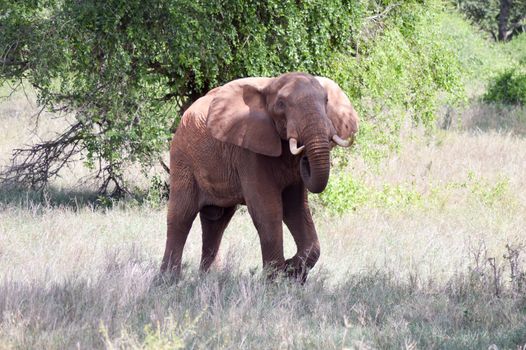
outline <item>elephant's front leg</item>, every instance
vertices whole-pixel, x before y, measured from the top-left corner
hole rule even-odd
[[[320,245],[308,205],[306,189],[303,184],[297,184],[287,188],[283,193],[283,213],[284,221],[291,233],[297,246],[297,253],[290,259],[286,260],[286,266],[288,273],[303,283],[306,280],[308,272],[316,263],[320,255]]]
[[[260,240],[263,264],[264,269],[269,273],[269,277],[273,278],[277,272],[282,271],[285,265],[283,249],[283,232],[282,223],[283,211],[281,197],[279,191],[268,188],[262,188],[256,191],[252,190],[248,195],[245,195],[246,203],[250,214],[259,236]]]

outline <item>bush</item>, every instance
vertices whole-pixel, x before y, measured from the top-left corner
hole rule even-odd
[[[341,174],[335,175],[337,176],[332,175],[328,185],[324,192],[317,196],[319,199],[322,205],[328,209],[330,213],[339,215],[362,206],[370,200],[372,192],[373,191],[362,182],[351,177],[352,176]]]
[[[526,70],[515,67],[507,70],[500,74],[490,82],[487,92],[484,96],[484,100],[487,102],[499,103],[503,104],[526,105]]]
[[[362,28],[363,33],[358,44],[359,50],[354,57],[343,54],[337,54],[328,73],[341,85],[355,105],[361,117],[359,148],[363,157],[377,161],[399,147],[401,126],[409,118],[416,124],[424,125],[429,131],[435,127],[438,106],[446,101],[453,103],[464,98],[464,92],[462,76],[463,68],[452,43],[453,38],[449,36],[442,24],[448,16],[440,2],[428,1],[424,4],[408,2],[393,9],[394,12],[381,23],[365,23]],[[370,36],[373,27],[376,34],[375,38]]]
[[[526,33],[514,37],[511,41],[510,41],[501,46],[502,50],[518,64],[526,67]]]

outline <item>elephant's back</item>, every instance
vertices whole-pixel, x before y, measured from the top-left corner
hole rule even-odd
[[[210,134],[206,126],[206,121],[209,107],[216,93],[219,88],[216,88],[194,102],[185,112],[182,117],[179,125],[172,141],[172,150],[178,152],[191,156],[212,151],[218,146],[216,141]]]
[[[181,129],[183,130],[188,129],[180,137],[189,137],[188,132],[193,133],[197,133],[201,134],[206,131],[206,120],[208,112],[209,107],[217,92],[220,89],[218,88],[212,90],[204,96],[196,100],[184,113],[181,120],[178,130]]]
[[[190,172],[204,196],[206,204],[223,205],[227,206],[234,202],[239,202],[241,192],[236,168],[237,158],[236,146],[224,143],[212,137],[206,126],[208,107],[214,96],[213,91],[197,100],[184,114],[173,138],[171,148],[171,164],[180,171]]]

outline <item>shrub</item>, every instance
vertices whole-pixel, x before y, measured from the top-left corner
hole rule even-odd
[[[342,214],[350,210],[354,210],[368,202],[371,196],[372,190],[369,188],[361,181],[354,179],[347,175],[340,174],[336,176],[332,176],[326,189],[318,197],[322,205],[328,208],[329,211],[334,214]]]
[[[342,87],[356,106],[361,118],[359,143],[361,154],[368,159],[378,160],[398,148],[401,129],[404,121],[410,118],[414,124],[422,124],[429,130],[434,128],[437,117],[437,109],[445,100],[453,103],[464,98],[464,92],[462,76],[463,68],[452,43],[453,39],[441,24],[448,18],[439,2],[429,1],[424,4],[408,2],[393,9],[394,13],[382,22],[374,38],[370,38],[367,34],[363,34],[358,44],[359,50],[354,57],[343,54],[336,54],[329,73]],[[364,33],[369,33],[376,24],[366,23],[363,28]]]
[[[491,81],[490,82],[487,92],[484,96],[484,100],[488,102],[519,105],[526,105],[526,70],[515,67],[506,70]]]

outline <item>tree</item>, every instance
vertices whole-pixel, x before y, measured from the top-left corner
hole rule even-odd
[[[454,0],[457,6],[467,17],[478,25],[484,30],[491,34],[494,40],[505,41],[518,34],[526,31],[526,1],[518,0]]]
[[[416,122],[432,128],[439,94],[458,96],[461,89],[458,59],[446,37],[441,34],[438,19],[445,14],[442,0],[306,0],[224,0],[218,1],[194,0],[0,0],[0,82],[29,83],[35,88],[40,105],[63,116],[67,124],[62,134],[51,140],[14,151],[12,165],[0,175],[0,179],[41,188],[69,162],[81,156],[87,166],[98,170],[102,192],[120,195],[127,190],[121,172],[130,161],[147,165],[158,158],[160,152],[167,149],[168,141],[182,111],[211,88],[237,78],[251,76],[272,76],[289,71],[304,71],[333,78],[343,87],[362,117],[361,137],[364,158],[376,159],[396,146],[403,117],[409,115]]]
[[[165,149],[179,112],[213,87],[239,77],[260,75],[268,76],[287,71],[304,71],[321,74],[333,52],[344,51],[359,20],[360,4],[342,0],[319,0],[304,2],[289,0],[250,1],[234,0],[216,1],[194,0],[85,0],[8,0],[0,3],[0,54],[0,82],[10,81],[27,82],[36,88],[39,105],[54,112],[75,116],[73,122],[55,139],[15,151],[12,166],[3,173],[3,179],[41,188],[75,156],[81,155],[88,166],[98,169],[98,175],[102,180],[101,191],[111,191],[118,196],[126,189],[122,177],[122,164],[135,160],[147,164]]]

